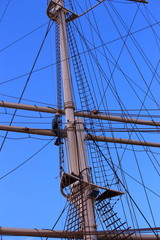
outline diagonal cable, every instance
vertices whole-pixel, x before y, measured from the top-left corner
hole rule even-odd
[[[24,87],[18,102],[19,104],[21,101],[23,96],[28,84],[33,71],[36,64],[39,56],[43,47],[44,44],[47,36],[53,24],[54,23],[50,24],[51,22],[51,20],[48,24],[46,32],[40,47],[34,62],[32,66],[31,70],[27,79]],[[15,110],[10,122],[9,126],[11,126],[12,123],[16,114],[17,110],[17,109]],[[1,145],[0,150],[1,151],[5,142],[5,140],[8,134],[8,132],[6,132],[4,139]]]

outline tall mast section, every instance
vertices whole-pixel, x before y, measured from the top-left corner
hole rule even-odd
[[[90,187],[89,184],[82,186],[81,183],[82,178],[86,183],[90,182],[89,175],[89,169],[85,152],[84,135],[83,123],[82,120],[74,118],[74,110],[75,108],[73,99],[72,84],[72,80],[71,76],[69,58],[68,49],[68,45],[66,29],[66,11],[63,0],[58,1],[56,0],[52,0],[49,4],[47,11],[48,15],[52,21],[56,21],[59,27],[60,51],[61,59],[62,77],[63,85],[64,101],[64,105],[66,120],[66,127],[68,143],[69,155],[70,162],[69,163],[69,175],[65,175],[65,178],[62,177],[61,184],[62,188],[70,185],[70,196],[68,196],[68,200],[71,201],[74,206],[77,210],[80,219],[80,224],[79,226],[81,231],[95,231],[96,229],[94,209],[94,202],[93,198],[89,196]],[[93,239],[93,236],[87,235],[83,237],[86,239]],[[79,178],[73,180],[73,176],[78,176]],[[73,181],[71,184],[71,178],[77,185],[73,185]],[[85,198],[85,209],[83,209],[84,201]],[[66,177],[68,177],[68,181],[66,184]],[[97,238],[95,235],[94,238],[96,240]],[[83,186],[84,188],[82,191]],[[81,197],[78,196],[81,195]]]
[[[64,100],[64,104],[66,120],[66,125],[68,142],[69,148],[70,166],[70,170],[76,174],[78,174],[77,158],[76,143],[75,131],[74,120],[74,106],[72,90],[72,82],[71,77],[69,60],[68,55],[68,47],[67,40],[66,27],[65,14],[65,10],[62,8],[58,6],[57,21],[59,27],[60,45],[61,64],[62,68],[62,78],[63,84]],[[63,0],[61,0],[59,3],[63,6]]]

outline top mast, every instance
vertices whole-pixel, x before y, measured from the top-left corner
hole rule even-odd
[[[57,22],[59,26],[60,44],[61,63],[62,69],[63,90],[64,92],[64,103],[66,120],[67,134],[69,148],[70,164],[70,171],[76,173],[74,174],[78,174],[77,156],[76,145],[75,127],[74,122],[74,106],[72,90],[72,82],[71,77],[69,60],[68,55],[68,47],[66,29],[66,24],[65,17],[66,11],[62,8],[64,7],[57,6],[58,9]],[[61,6],[65,5],[64,4],[63,0],[60,0],[59,3]]]

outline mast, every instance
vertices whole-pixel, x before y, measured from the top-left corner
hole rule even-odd
[[[64,97],[64,105],[66,121],[67,136],[69,153],[70,165],[69,173],[77,176],[82,178],[86,182],[90,182],[89,173],[89,168],[85,151],[86,153],[84,142],[85,137],[83,132],[84,130],[82,120],[81,122],[78,118],[75,122],[74,113],[74,109],[75,109],[74,105],[72,87],[72,81],[69,61],[68,46],[67,36],[66,29],[66,18],[65,20],[66,11],[63,0],[58,1],[58,6],[56,1],[52,0],[48,6],[49,12],[49,16],[52,20],[56,21],[59,27],[60,49],[61,60],[62,74],[63,87]],[[79,182],[77,187],[71,185],[71,193],[69,199],[75,206],[77,208],[77,212],[79,212],[79,218],[81,218],[80,222],[81,222],[80,227],[82,231],[95,231],[96,227],[94,209],[94,202],[93,197],[90,196],[90,187],[89,183],[82,194],[81,192],[83,187],[80,182]],[[84,211],[83,207],[83,201],[84,197],[86,202],[86,207]],[[93,239],[93,236],[87,235],[84,239]],[[80,199],[73,195],[77,195],[77,192],[82,195]],[[94,235],[94,240],[98,239]],[[81,132],[77,131],[81,129]],[[62,179],[62,185],[64,184]],[[82,211],[79,209],[83,209]]]
[[[78,162],[77,158],[76,141],[75,133],[74,114],[74,105],[72,93],[72,82],[71,78],[70,67],[68,57],[68,48],[66,30],[65,13],[63,9],[62,8],[58,10],[60,11],[59,12],[57,21],[59,26],[60,44],[60,49],[62,68],[62,78],[63,82],[64,100],[64,104],[66,120],[66,124],[68,143],[69,147],[70,165],[70,171],[76,173],[74,174],[78,174]],[[63,1],[61,0],[59,4],[63,5]]]

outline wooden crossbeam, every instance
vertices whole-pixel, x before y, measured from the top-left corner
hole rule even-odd
[[[145,146],[156,147],[160,147],[160,143],[158,143],[142,141],[127,139],[120,138],[106,137],[102,136],[90,135],[86,134],[85,137],[86,140],[93,141],[107,142],[125,144],[138,145]],[[18,132],[22,133],[26,133],[40,135],[52,136],[56,136],[54,132],[50,129],[39,129],[23,127],[11,126],[4,125],[0,125],[0,130],[7,131]],[[62,137],[65,138],[66,138],[66,133],[62,131]]]
[[[59,238],[67,238],[81,239],[84,237],[82,236],[91,235],[96,235],[98,239],[98,240],[102,239],[106,239],[105,238],[107,234],[107,237],[114,238],[115,234],[119,232],[120,231],[114,232],[116,231],[100,231],[88,232],[80,231],[76,232],[72,231],[73,232],[65,231],[52,230],[38,229],[31,229],[17,228],[13,228],[1,227],[0,229],[1,235],[14,236],[30,236],[34,237]],[[141,231],[137,229],[137,234],[134,234],[131,235],[133,240],[154,240],[159,239],[159,235],[149,234],[138,234]],[[122,239],[128,236],[128,230],[126,230],[126,233],[123,233]]]
[[[144,3],[148,3],[148,1],[142,0],[126,0],[129,1],[137,2]]]
[[[129,1],[137,2],[144,3],[148,3],[148,1],[144,0],[126,0]],[[96,0],[100,3],[103,1],[101,0]]]
[[[90,113],[88,112],[75,111],[74,114],[75,116],[80,117],[98,119],[112,121],[119,122],[123,122],[127,123],[144,125],[155,126],[160,126],[160,122],[146,120],[140,119],[136,119],[132,118],[115,116],[111,115],[103,114],[95,114],[91,112]],[[48,113],[52,113],[54,114],[58,112],[59,113],[63,115],[65,114],[64,111],[65,110],[48,107],[44,107],[42,106],[32,105],[20,104],[8,102],[0,101],[0,107],[9,108],[11,108],[25,110],[35,111]]]

